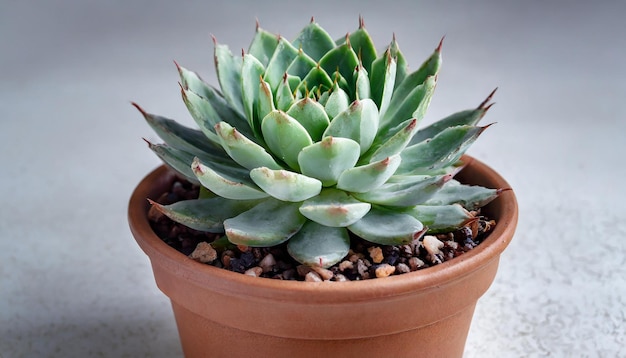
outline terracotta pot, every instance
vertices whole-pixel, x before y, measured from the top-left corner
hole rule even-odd
[[[500,255],[512,238],[517,222],[518,209],[514,193],[508,190],[483,210],[497,221],[497,226],[485,241],[472,251],[439,265],[412,273],[358,282],[293,282],[251,277],[199,263],[186,257],[160,240],[151,229],[146,215],[149,207],[146,198],[156,198],[169,187],[174,175],[161,166],[143,179],[132,194],[129,206],[129,219],[131,230],[137,242],[150,259],[157,285],[171,300],[178,327],[184,353],[190,357],[461,357],[476,302],[486,291],[495,277]],[[497,188],[510,187],[504,179],[481,162],[475,160],[458,176],[463,182]]]

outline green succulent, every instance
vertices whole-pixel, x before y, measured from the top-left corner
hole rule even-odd
[[[425,234],[450,231],[474,219],[468,210],[475,210],[496,197],[500,190],[462,184],[452,178],[462,167],[460,157],[486,128],[476,125],[489,108],[490,96],[476,108],[455,113],[421,129],[417,126],[424,116],[434,91],[441,62],[441,43],[427,60],[411,73],[395,38],[380,56],[360,18],[358,30],[336,41],[312,19],[292,42],[258,27],[248,51],[239,56],[233,55],[228,47],[214,40],[216,70],[221,90],[203,82],[197,74],[178,65],[183,100],[199,129],[185,127],[172,120],[148,113],[135,104],[164,143],[148,145],[164,162],[190,181],[202,185],[200,198],[167,205],[153,204],[170,218],[193,229],[224,234],[232,244],[265,248],[286,242],[290,255],[302,264],[329,267],[345,257],[350,247],[349,231],[370,242],[385,245],[405,244]]]

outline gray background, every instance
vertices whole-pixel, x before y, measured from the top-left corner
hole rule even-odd
[[[416,69],[445,34],[443,67],[426,122],[479,104],[494,87],[499,87],[495,106],[483,121],[496,122],[469,151],[505,176],[517,193],[521,212],[517,236],[503,256],[497,281],[479,302],[467,344],[466,357],[623,357],[626,332],[626,202],[624,155],[626,81],[625,6],[623,2],[509,1],[440,2],[396,1],[313,1],[152,2],[148,1],[27,1],[7,0],[0,2],[0,351],[1,357],[175,357],[181,355],[176,329],[167,299],[155,287],[148,260],[130,236],[125,216],[128,197],[138,181],[159,163],[140,138],[157,139],[129,102],[136,101],[149,111],[192,123],[181,100],[173,60],[200,73],[208,82],[215,84],[210,33],[235,51],[248,47],[257,17],[264,28],[292,39],[312,16],[336,38],[357,28],[359,13],[380,50],[390,41],[394,31],[411,67]]]

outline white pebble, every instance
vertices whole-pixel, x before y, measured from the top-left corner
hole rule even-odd
[[[434,256],[440,253],[440,249],[444,247],[444,243],[439,240],[434,236],[430,235],[426,235],[423,239],[423,245],[427,251],[431,256]]]

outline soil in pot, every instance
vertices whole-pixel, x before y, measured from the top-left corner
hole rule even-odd
[[[478,212],[472,212],[476,219],[468,223],[460,229],[446,234],[428,235],[421,240],[415,240],[410,244],[398,246],[385,246],[371,243],[351,234],[351,250],[347,257],[341,262],[327,269],[309,267],[301,265],[290,257],[284,244],[269,248],[255,248],[226,245],[215,250],[209,243],[219,240],[222,235],[202,232],[191,229],[173,221],[161,213],[153,206],[149,212],[149,220],[154,231],[163,241],[183,254],[204,263],[232,271],[253,276],[285,280],[316,281],[330,280],[335,281],[363,280],[407,273],[436,265],[463,254],[479,245],[494,227],[496,223]],[[194,199],[198,197],[199,188],[184,179],[174,178],[168,191],[154,201],[166,205],[183,200]]]

